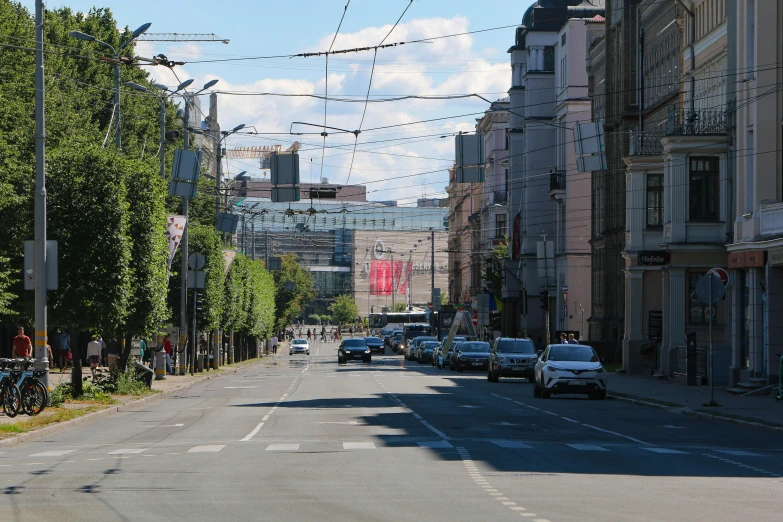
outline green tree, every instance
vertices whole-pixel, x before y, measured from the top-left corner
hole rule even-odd
[[[406,303],[400,302],[396,303],[395,304],[392,311],[396,313],[399,313],[406,312],[408,308]]]
[[[305,302],[315,296],[312,275],[305,267],[298,263],[296,254],[289,254],[281,257],[281,270],[274,273],[274,277],[276,292],[275,302],[276,318],[276,329],[280,330],[290,325],[302,312]]]
[[[333,303],[330,305],[329,310],[337,324],[345,324],[354,321],[358,315],[358,308],[352,296],[345,294],[336,297]]]

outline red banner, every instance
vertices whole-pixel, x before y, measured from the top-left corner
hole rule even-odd
[[[394,261],[392,266],[392,261],[386,260],[372,260],[370,264],[369,281],[369,287],[370,295],[392,295],[393,287],[397,294],[401,294],[405,295],[412,271],[412,263],[401,261]],[[407,265],[405,272],[403,275],[403,266]]]

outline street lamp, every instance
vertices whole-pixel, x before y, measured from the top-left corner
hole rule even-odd
[[[166,111],[166,102],[168,98],[181,90],[186,88],[193,83],[194,79],[189,79],[180,84],[175,90],[171,91],[165,85],[159,84],[154,84],[155,88],[169,93],[167,94],[158,94],[142,85],[129,81],[124,83],[126,86],[135,90],[151,94],[158,97],[160,101],[160,177],[165,180],[165,153],[166,133],[165,129]]]
[[[114,56],[113,64],[114,72],[114,85],[116,120],[116,149],[121,152],[120,115],[120,72],[119,67],[120,61],[119,54],[121,50],[139,36],[146,32],[152,23],[145,23],[132,32],[130,38],[123,43],[116,49],[111,45],[105,42],[99,40],[93,36],[76,30],[70,31],[70,36],[80,40],[94,42],[98,43],[111,49]]]

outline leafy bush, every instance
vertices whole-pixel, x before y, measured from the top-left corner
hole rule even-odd
[[[101,385],[85,380],[83,383],[83,391],[82,396],[74,397],[72,383],[64,382],[55,387],[50,394],[50,400],[53,407],[59,407],[65,402],[71,400],[97,402],[112,402],[111,397]]]

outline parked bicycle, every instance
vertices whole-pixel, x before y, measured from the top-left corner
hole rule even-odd
[[[0,359],[0,403],[2,403],[3,412],[10,418],[15,417],[21,407],[21,394],[19,389],[10,376],[10,371],[5,371],[8,367],[16,364],[8,359]]]
[[[16,365],[10,370],[11,378],[16,384],[21,394],[21,400],[23,411],[31,416],[39,414],[46,406],[49,402],[49,395],[47,389],[39,379],[45,375],[45,370],[35,370],[30,367],[35,363],[35,359],[16,359]]]

